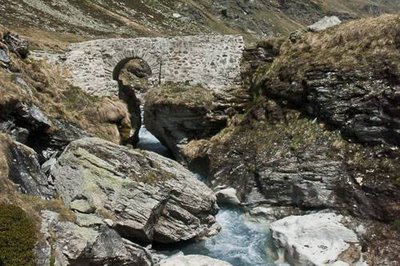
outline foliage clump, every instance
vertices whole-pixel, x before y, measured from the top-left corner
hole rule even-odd
[[[397,231],[400,232],[400,220],[395,220],[396,221],[393,221],[391,226],[393,227],[391,228]]]
[[[23,266],[35,265],[33,251],[36,240],[35,223],[22,209],[14,205],[4,204],[0,204],[0,265],[17,266],[25,265]]]

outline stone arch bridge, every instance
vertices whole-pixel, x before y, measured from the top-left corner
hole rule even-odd
[[[153,85],[161,84],[167,82],[188,82],[193,85],[198,84],[217,91],[242,85],[240,68],[244,47],[243,37],[239,36],[219,35],[201,35],[199,36],[192,36],[161,38],[108,39],[96,40],[73,44],[70,45],[69,50],[65,55],[66,59],[65,63],[71,71],[73,84],[80,87],[90,94],[100,96],[110,96],[118,94],[118,83],[115,78],[120,70],[126,62],[133,58],[140,58],[146,61],[152,70],[152,74],[149,80]]]

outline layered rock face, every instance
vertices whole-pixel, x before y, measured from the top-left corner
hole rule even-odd
[[[337,57],[337,50],[331,51],[329,42],[323,53],[311,46],[311,41],[320,48],[319,38],[333,38],[325,32],[318,35],[308,34],[294,44],[288,40],[282,44],[275,60],[258,70],[265,71],[265,75],[258,75],[255,83],[266,98],[250,110],[246,118],[209,142],[199,142],[185,148],[190,160],[194,150],[210,164],[209,168],[215,185],[233,185],[246,202],[263,202],[276,205],[293,205],[308,208],[334,207],[341,210],[343,204],[354,213],[384,220],[395,220],[399,213],[395,203],[399,201],[397,195],[396,171],[398,162],[397,135],[398,106],[396,98],[398,88],[398,78],[397,61],[391,61],[376,51],[380,49],[379,45],[364,48],[363,57],[372,64],[361,63],[354,71],[348,70],[352,59],[355,55],[345,47],[342,53],[347,53],[348,57],[343,56],[338,62],[331,61]],[[386,40],[390,45],[395,43],[398,29],[397,16],[391,16],[368,21],[351,35],[352,22],[336,29],[337,33],[348,40],[343,42],[352,47],[354,35],[363,34],[373,25],[381,25],[382,29],[393,34],[382,36],[377,33],[369,38]],[[343,135],[359,142],[368,143],[370,147],[350,144],[336,133],[328,130],[337,128]],[[371,63],[375,60],[386,62],[386,75],[379,75],[379,68]],[[307,42],[311,49],[298,59],[294,59],[304,47]],[[398,50],[388,44],[385,49],[394,55],[398,55]],[[312,115],[313,122],[301,117],[300,113]],[[352,208],[350,202],[355,202],[362,208]],[[301,64],[302,59],[310,61],[307,65]],[[372,146],[378,143],[389,144],[386,146]],[[290,108],[299,109],[293,113]],[[328,126],[318,123],[325,122]]]
[[[400,75],[398,69],[400,61],[392,59],[399,57],[398,16],[385,16],[366,22],[366,26],[357,28],[357,22],[352,22],[342,26],[333,33],[323,33],[318,36],[311,34],[304,35],[296,44],[292,45],[288,42],[282,45],[279,57],[264,76],[265,81],[262,91],[265,95],[279,101],[283,100],[302,109],[309,114],[316,117],[341,130],[343,134],[359,142],[371,144],[379,144],[384,143],[398,146],[400,137],[399,132],[400,126],[398,120],[400,113],[398,108],[399,98]],[[373,26],[378,26],[382,29],[374,34],[368,34]],[[361,47],[356,52],[352,47]],[[363,39],[361,46],[357,40]]]
[[[38,153],[41,164],[42,163],[63,150],[71,141],[85,136],[89,136],[89,134],[73,123],[64,120],[52,119],[28,99],[19,99],[14,102],[12,101],[4,103],[0,108],[8,109],[0,115],[0,131],[9,135],[15,140],[31,147]]]
[[[128,239],[145,242],[172,243],[209,235],[218,231],[214,216],[217,210],[216,199],[212,191],[198,180],[188,171],[177,163],[156,154],[148,152],[132,150],[95,138],[77,140],[70,144],[53,169],[51,175],[54,180],[56,189],[65,202],[67,206],[78,213],[95,215],[103,219],[109,219],[109,223],[119,234]]]
[[[335,153],[334,142],[341,139],[336,134],[332,134],[321,129],[319,125],[300,117],[297,112],[286,115],[284,119],[288,119],[288,123],[283,122],[268,126],[257,121],[251,122],[241,122],[245,124],[229,128],[222,134],[218,135],[207,142],[193,142],[185,147],[184,154],[191,154],[193,150],[197,151],[195,158],[187,157],[189,162],[198,160],[198,156],[207,158],[208,164],[204,166],[212,177],[211,182],[214,187],[225,185],[234,187],[243,203],[252,205],[265,203],[276,206],[295,206],[306,209],[333,208],[341,206],[342,199],[338,197],[335,191],[349,182],[354,184],[341,159],[332,155]]]
[[[0,157],[5,161],[2,161],[2,166],[6,169],[5,173],[1,173],[1,178],[7,178],[17,185],[19,191],[26,194],[35,195],[45,198],[51,198],[53,194],[53,191],[50,186],[46,176],[42,173],[36,152],[30,148],[20,143],[13,141],[7,136],[0,134]]]

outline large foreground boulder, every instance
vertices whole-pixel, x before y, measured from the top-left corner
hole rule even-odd
[[[343,216],[332,213],[320,213],[303,216],[290,216],[271,224],[271,229],[273,238],[278,249],[283,249],[285,258],[289,262],[293,265],[352,265],[360,260],[361,256],[361,247],[357,236],[355,232],[347,228],[342,222]]]
[[[78,213],[93,214],[103,219],[122,236],[128,239],[146,242],[171,243],[188,240],[198,237],[206,236],[217,229],[214,215],[217,211],[216,198],[212,191],[205,185],[197,180],[195,176],[178,163],[154,153],[130,149],[96,138],[85,138],[71,143],[60,157],[51,172],[57,191],[68,207]]]
[[[41,265],[45,266],[56,265],[64,266],[71,265],[132,265],[130,266],[138,265],[143,266],[152,265],[152,258],[149,252],[144,248],[125,239],[121,238],[116,231],[103,225],[96,228],[85,227],[81,227],[72,222],[64,221],[59,214],[49,211],[42,211],[42,223],[41,230],[42,238],[35,248],[37,265]]]

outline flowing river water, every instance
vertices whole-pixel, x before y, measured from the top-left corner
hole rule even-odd
[[[247,219],[243,211],[239,208],[230,207],[232,208],[222,208],[216,216],[218,222],[222,227],[221,232],[217,235],[204,241],[194,242],[181,247],[176,251],[181,251],[186,255],[193,254],[204,255],[231,263],[234,266],[269,266],[275,265],[272,253],[269,248],[271,245],[271,236],[266,222],[253,222]],[[151,134],[143,125],[139,134],[139,139],[138,148],[155,152],[165,156],[169,155],[168,149],[160,143],[158,139]]]

